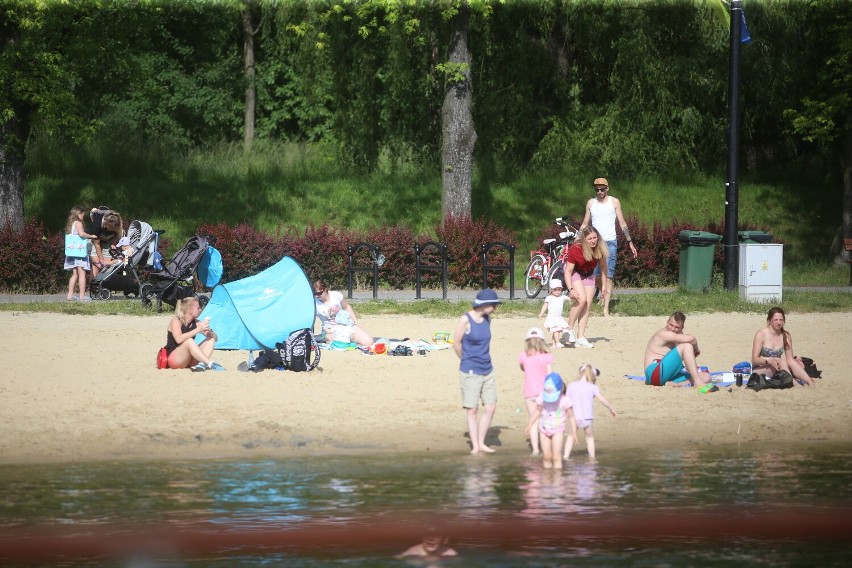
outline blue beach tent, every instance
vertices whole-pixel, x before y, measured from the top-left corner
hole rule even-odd
[[[316,309],[312,286],[300,265],[290,257],[284,257],[281,261],[260,273],[240,280],[216,286],[209,302],[198,319],[210,318],[210,323],[218,337],[215,348],[219,350],[260,350],[264,348],[274,348],[275,344],[284,340],[295,330],[313,327]]]

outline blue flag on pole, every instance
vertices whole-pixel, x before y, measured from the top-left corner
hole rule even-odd
[[[741,44],[748,44],[752,41],[746,22],[744,8],[741,12],[741,25],[742,23],[741,32]]]

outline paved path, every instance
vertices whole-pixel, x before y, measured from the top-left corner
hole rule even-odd
[[[60,302],[66,302],[65,294],[39,295],[17,294],[1,294],[0,303]],[[377,296],[378,300],[415,301],[415,289],[407,290],[379,290]],[[616,288],[616,295],[653,294],[660,294],[671,293],[677,290],[674,286],[664,288]],[[852,293],[852,286],[844,287],[784,287],[782,291],[837,292]],[[459,290],[448,290],[447,299],[451,301],[471,301],[475,297],[477,290],[471,289]],[[352,299],[356,302],[368,301],[373,299],[372,290],[354,290]],[[421,299],[442,299],[442,290],[422,290]],[[532,301],[526,298],[523,288],[515,291],[514,301]],[[497,290],[498,296],[503,300],[509,300],[509,290]],[[543,291],[533,301],[540,302],[545,296]],[[115,298],[122,299],[123,295],[117,294]],[[346,297],[347,290],[341,290]]]

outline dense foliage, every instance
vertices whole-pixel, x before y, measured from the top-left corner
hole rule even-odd
[[[379,287],[393,289],[412,289],[415,282],[415,241],[421,244],[430,241],[446,244],[448,251],[448,283],[455,288],[482,287],[484,245],[502,243],[489,251],[485,262],[490,266],[509,264],[509,253],[502,245],[517,246],[512,232],[496,226],[491,221],[462,219],[435,226],[435,237],[416,235],[404,227],[391,227],[365,231],[341,230],[323,226],[311,226],[302,232],[291,228],[280,230],[275,234],[259,231],[248,225],[202,224],[197,233],[215,236],[215,246],[222,254],[224,269],[223,282],[234,281],[257,273],[276,263],[284,256],[291,256],[299,262],[310,280],[322,279],[339,289],[348,288],[349,251],[362,243],[369,244],[386,259],[379,269]],[[64,235],[47,232],[41,224],[27,223],[19,233],[8,227],[0,230],[0,255],[7,260],[0,268],[0,292],[57,292],[65,285],[68,274],[62,271]],[[616,277],[620,285],[633,287],[677,285],[680,248],[678,233],[684,230],[699,230],[693,225],[684,224],[643,226],[636,218],[628,218],[628,225],[640,255],[634,260],[625,247],[620,247]],[[502,270],[489,270],[488,286],[505,289],[509,283],[509,272]],[[370,267],[375,260],[368,248],[360,248],[353,258],[353,267]],[[422,286],[434,288],[441,287],[440,272],[426,270],[422,275]],[[528,251],[515,248],[516,274],[526,267]],[[354,287],[373,286],[370,273],[358,272],[354,276]],[[719,274],[722,269],[723,253],[721,245],[715,247],[714,270]],[[441,260],[432,248],[421,260],[424,264],[439,265]],[[723,235],[724,227],[712,223],[701,230]],[[542,229],[542,237],[553,236],[553,229]],[[166,252],[167,239],[161,239],[160,250]],[[516,281],[515,286],[521,288],[524,282]]]

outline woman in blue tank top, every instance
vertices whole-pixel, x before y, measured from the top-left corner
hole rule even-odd
[[[466,413],[472,454],[489,453],[495,451],[485,444],[485,438],[496,410],[497,394],[490,353],[491,332],[490,327],[490,317],[499,303],[496,293],[490,289],[484,289],[478,293],[473,303],[473,309],[465,313],[458,321],[454,334],[453,348],[460,359],[460,378],[463,407]],[[484,406],[483,416],[477,416],[480,400]]]

